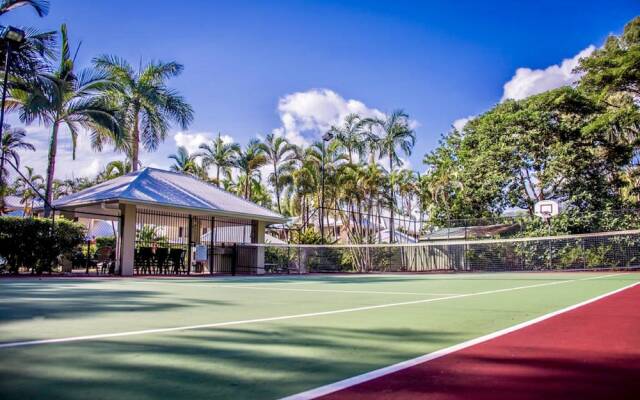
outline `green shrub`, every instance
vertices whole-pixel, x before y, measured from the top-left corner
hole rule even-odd
[[[83,225],[60,218],[56,219],[53,229],[50,219],[38,218],[0,217],[0,256],[3,269],[16,274],[20,267],[25,267],[35,273],[49,272],[56,263],[59,256],[70,251],[83,242],[87,230]]]
[[[310,228],[303,229],[296,232],[295,231],[291,241],[296,244],[322,244],[322,238],[321,234],[314,229],[309,227]]]
[[[96,238],[96,248],[99,249],[105,247],[109,247],[114,248],[115,246],[115,238],[114,236],[110,236],[108,237],[102,237]]]

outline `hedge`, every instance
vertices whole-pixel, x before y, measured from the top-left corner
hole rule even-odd
[[[83,225],[61,218],[55,219],[55,225],[52,230],[52,224],[50,219],[36,218],[0,217],[0,268],[16,274],[21,266],[35,273],[49,272],[57,263],[58,257],[69,252],[84,241],[86,229]]]

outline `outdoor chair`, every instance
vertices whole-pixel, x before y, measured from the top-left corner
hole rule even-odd
[[[72,270],[86,267],[86,258],[80,250],[76,250],[72,252],[71,260]]]
[[[110,273],[111,269],[111,264],[114,263],[114,253],[112,248],[107,246],[101,248],[96,251],[96,268],[97,272],[104,274]]]
[[[184,268],[184,250],[182,249],[178,249],[172,248],[169,253],[169,257],[171,261],[173,269],[174,274],[180,274],[181,272]]]
[[[153,252],[151,247],[141,247],[139,250],[140,269],[140,273],[145,274],[151,274],[151,267],[153,259]]]
[[[156,261],[156,265],[158,273],[162,274],[166,273],[165,268],[165,264],[166,266],[169,256],[169,250],[168,248],[164,248],[160,247],[162,248],[157,248],[155,254]]]

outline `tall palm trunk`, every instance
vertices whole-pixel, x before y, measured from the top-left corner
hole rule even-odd
[[[220,180],[220,167],[218,164],[216,167],[216,183],[218,187],[221,187]]]
[[[274,176],[275,180],[274,184],[274,188],[276,196],[278,211],[279,214],[282,214],[281,208],[280,195],[279,182],[279,178],[277,170],[277,164],[274,159],[273,165],[274,167]]]
[[[132,171],[135,172],[138,170],[139,162],[139,146],[140,142],[139,127],[139,111],[140,113],[139,107],[134,107],[134,118],[132,132],[132,137],[131,139],[132,143],[131,153]]]
[[[250,196],[249,171],[247,171],[245,178],[245,186],[244,195],[245,199],[250,200],[249,196]]]
[[[55,165],[57,149],[57,145],[59,122],[55,121],[53,125],[50,140],[48,156],[47,176],[46,181],[46,188],[45,195],[46,201],[44,207],[44,216],[47,217],[51,214],[51,208],[50,206],[53,200],[53,192],[52,188],[54,176],[55,169]]]
[[[337,239],[339,239],[338,230],[338,225],[337,227],[339,215],[338,214],[339,204],[338,206],[337,194],[334,199],[334,237]]]
[[[395,202],[394,185],[392,180],[390,183],[390,192],[391,196],[390,200],[390,243],[394,243],[394,233],[395,229],[394,218],[394,210]],[[393,170],[393,160],[392,153],[393,149],[390,149],[389,154],[389,174],[392,174]]]

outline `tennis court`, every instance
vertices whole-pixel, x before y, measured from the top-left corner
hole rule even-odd
[[[638,272],[549,272],[438,274],[375,274],[205,278],[6,279],[0,280],[0,392],[4,399],[46,398],[51,399],[239,398],[273,399],[291,396],[469,341],[625,288],[634,288],[640,277]],[[616,336],[596,337],[585,331],[594,343],[615,349]],[[636,319],[620,328],[638,327],[638,307],[632,307]],[[618,349],[637,361],[640,342],[633,351]],[[331,392],[315,391],[297,397],[313,397]]]

